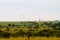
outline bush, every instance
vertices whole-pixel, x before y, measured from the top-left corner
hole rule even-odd
[[[24,37],[26,33],[22,30],[19,30],[18,34],[19,32],[19,36],[20,36]]]
[[[60,30],[55,30],[54,33],[55,31],[55,36],[58,37],[60,37]]]
[[[2,29],[1,31],[0,29],[0,37],[2,37],[3,33]]]
[[[8,38],[12,35],[10,33],[6,32],[5,31],[2,35],[3,38]]]
[[[15,38],[19,37],[19,33],[18,32],[13,34],[12,33],[12,37],[16,37]]]
[[[54,32],[52,30],[48,29],[44,29],[44,30],[38,32],[39,37],[40,36],[44,36],[49,37],[50,36],[54,36]]]

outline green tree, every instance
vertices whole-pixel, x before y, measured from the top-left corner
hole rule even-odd
[[[12,35],[11,34],[7,32],[3,32],[2,37],[4,38],[8,38]]]
[[[49,37],[50,36],[54,36],[54,32],[52,30],[48,29],[44,29],[44,30],[38,32],[39,37],[40,36],[44,36]]]
[[[11,24],[8,24],[9,27],[11,27]]]
[[[29,30],[26,34],[26,35],[28,38],[28,40],[29,40],[32,35],[32,32],[30,31]]]

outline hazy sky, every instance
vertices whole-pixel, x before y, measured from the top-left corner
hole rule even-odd
[[[0,0],[0,21],[20,21],[25,20],[23,21],[30,20],[40,20],[38,19],[43,20],[60,20],[60,0]]]

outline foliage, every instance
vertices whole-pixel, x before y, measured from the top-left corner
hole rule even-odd
[[[39,36],[39,37],[50,37],[50,36],[56,36],[56,37],[60,37],[60,21],[27,21],[27,22],[11,22],[11,23],[10,22],[7,22],[7,23],[0,23],[0,28],[1,30],[0,30],[0,37],[3,37],[3,38],[8,38],[12,36],[12,37],[25,37],[25,36],[28,37],[28,40],[29,40],[30,37],[36,37]],[[11,30],[11,28],[14,28],[14,31],[12,29],[13,33],[10,31]],[[5,28],[6,27],[6,30],[3,30],[3,28]],[[27,28],[27,29],[24,29],[24,28]],[[8,25],[8,26],[7,26]],[[50,29],[51,28],[51,29]],[[27,29],[28,29],[28,30]],[[42,30],[41,30],[42,29]],[[26,30],[27,30],[27,31]]]

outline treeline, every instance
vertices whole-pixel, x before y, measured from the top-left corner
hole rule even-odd
[[[37,28],[37,29],[41,27],[45,28],[49,28],[49,27],[53,29],[54,30],[60,30],[60,21],[27,21],[25,22],[19,22],[19,24],[16,24],[8,23],[6,26],[0,25],[0,28],[5,28],[3,27],[7,28],[14,27],[19,28],[23,27],[24,29],[24,27],[31,28]]]
[[[34,37],[32,38],[37,37],[49,37],[47,38],[52,37],[60,37],[60,31],[48,29],[41,30],[35,31],[37,30],[30,29],[27,31],[25,31],[21,29],[21,30],[18,31],[14,33],[10,33],[9,31],[7,32],[0,30],[0,38],[5,38],[16,37],[14,38],[21,37],[27,37],[28,39],[29,40],[31,36],[32,37]]]
[[[3,27],[7,28],[14,27],[19,28],[23,27],[24,29],[24,27],[31,28],[37,28],[37,29],[41,27],[45,28],[49,28],[49,27],[53,29],[54,30],[60,30],[60,21],[56,20],[57,21],[29,21],[23,22],[19,22],[19,24],[16,24],[8,23],[6,26],[0,25],[0,28],[5,28]],[[1,23],[0,22],[0,24],[1,24]]]

